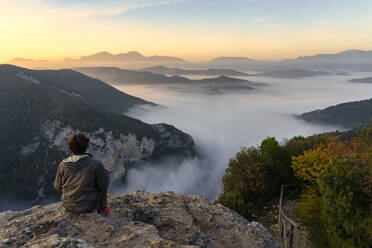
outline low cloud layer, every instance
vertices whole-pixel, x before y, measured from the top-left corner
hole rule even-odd
[[[320,108],[344,102],[370,98],[372,91],[371,85],[353,84],[348,82],[348,79],[368,76],[364,73],[345,76],[326,76],[301,79],[280,79],[256,78],[255,81],[268,83],[269,85],[251,91],[235,92],[216,95],[201,94],[197,92],[179,91],[160,86],[120,86],[122,91],[165,105],[169,108],[149,107],[144,106],[131,110],[128,114],[149,123],[167,122],[192,135],[201,156],[192,160],[180,161],[174,158],[153,164],[148,163],[130,170],[127,179],[127,185],[117,188],[115,192],[129,192],[141,189],[153,192],[171,190],[178,193],[193,194],[201,194],[212,200],[216,198],[222,189],[221,179],[228,164],[229,158],[233,157],[242,146],[258,145],[265,137],[274,136],[281,142],[286,138],[290,138],[296,135],[301,135],[305,136],[337,129],[337,127],[314,125],[295,119],[293,115]]]

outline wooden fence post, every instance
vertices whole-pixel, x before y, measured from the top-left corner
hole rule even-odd
[[[282,201],[283,195],[284,185],[282,185],[281,188],[280,198],[279,207],[278,221],[279,231],[279,236],[281,240],[282,238]]]

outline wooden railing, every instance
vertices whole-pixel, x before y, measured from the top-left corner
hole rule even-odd
[[[284,192],[284,188],[290,185],[282,185],[281,187],[281,191],[279,205],[278,223],[279,227],[279,237],[281,242],[284,246],[284,248],[292,248],[294,247],[295,239],[298,235],[300,231],[300,225],[293,220],[291,219],[287,216],[286,215],[283,210],[283,202],[284,198],[283,194]]]

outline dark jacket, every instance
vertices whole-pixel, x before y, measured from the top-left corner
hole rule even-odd
[[[54,183],[55,190],[62,192],[62,201],[63,205],[67,211],[75,213],[91,212],[98,208],[102,208],[106,207],[108,180],[108,173],[100,161],[94,159],[89,155],[72,155],[62,161],[59,165]]]

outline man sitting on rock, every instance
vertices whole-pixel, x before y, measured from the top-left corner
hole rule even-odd
[[[68,145],[72,155],[62,161],[59,165],[54,183],[54,186],[57,191],[62,192],[62,202],[66,211],[74,213],[83,213],[92,212],[97,209],[98,214],[105,216],[108,214],[109,210],[106,205],[107,195],[107,189],[109,181],[108,173],[101,162],[92,158],[90,154],[86,153],[90,140],[87,136],[82,133],[79,133],[68,137]]]

